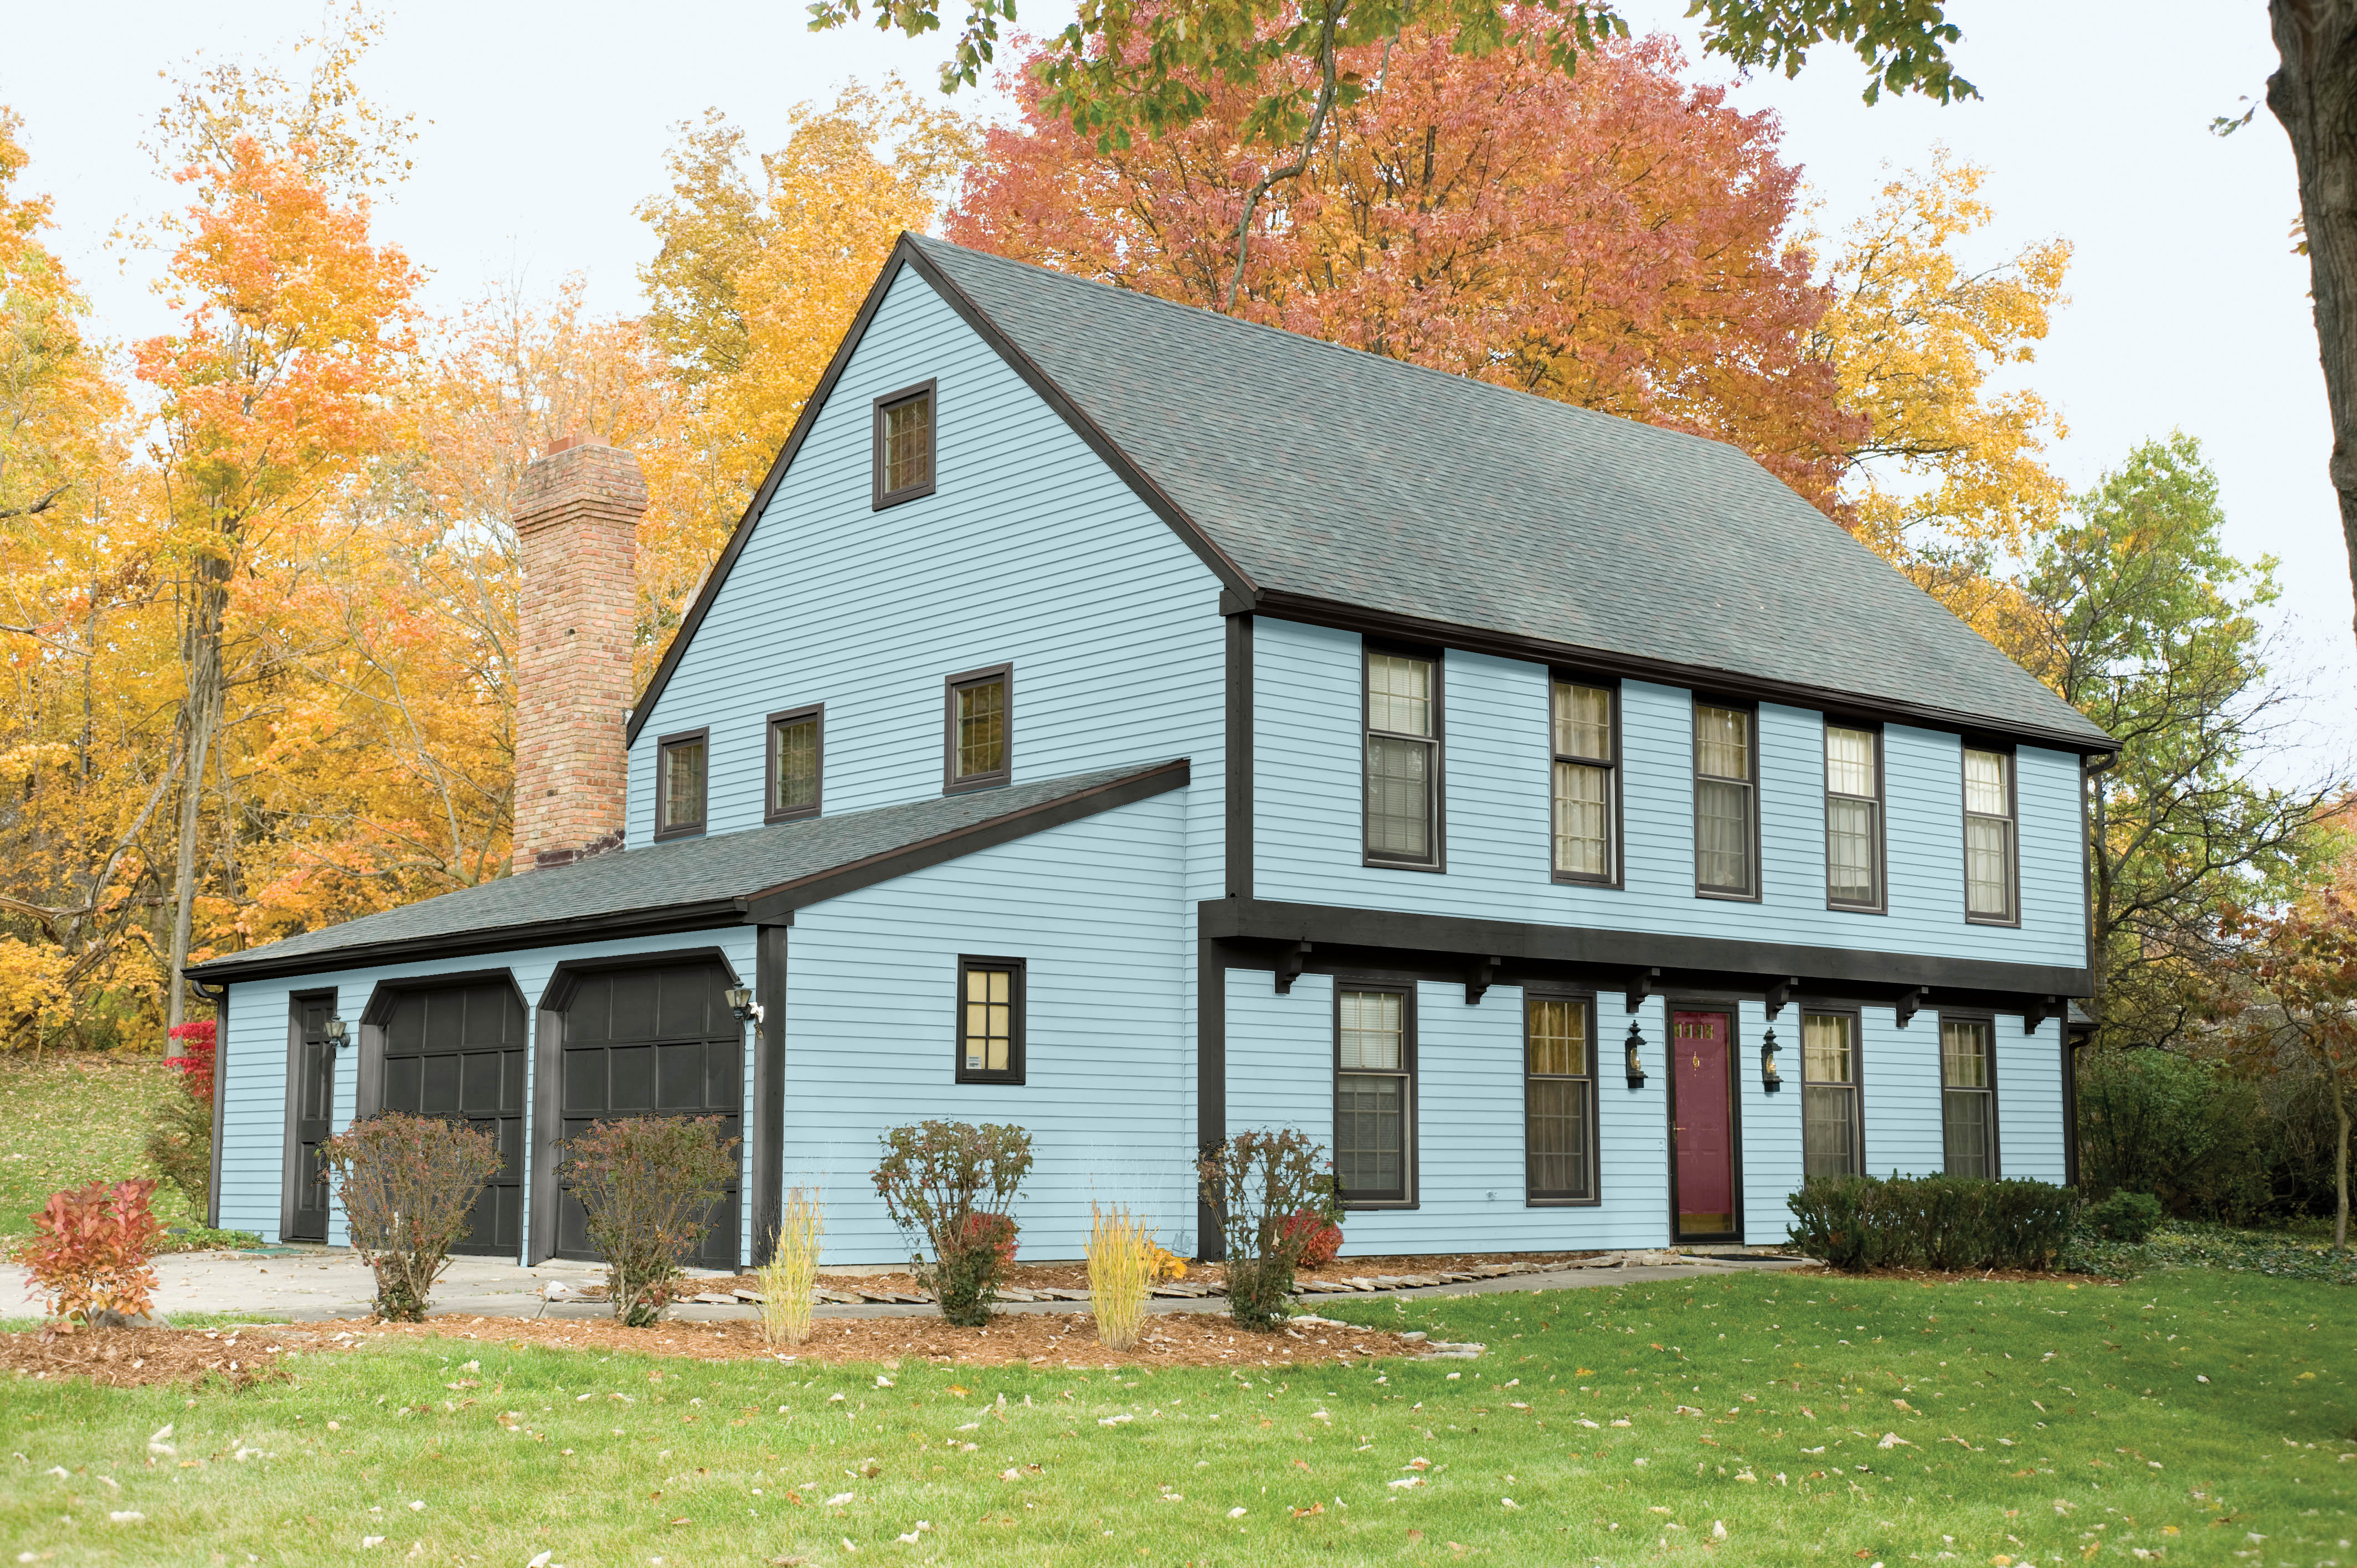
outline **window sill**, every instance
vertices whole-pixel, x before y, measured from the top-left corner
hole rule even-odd
[[[703,836],[706,831],[705,824],[698,823],[692,826],[674,827],[659,831],[652,835],[651,842],[659,843]]]
[[[956,1084],[1022,1087],[1026,1086],[1026,1077],[1021,1074],[991,1073],[991,1074],[961,1072],[955,1074],[954,1080]]]
[[[1876,916],[1888,916],[1888,908],[1886,904],[1867,904],[1848,903],[1828,899],[1825,908],[1832,912],[1847,913]]]
[[[1966,925],[2003,929],[2019,929],[2022,923],[2018,916],[2007,918],[1972,915],[1968,913],[1965,918]]]
[[[945,795],[956,795],[1007,786],[1011,781],[1011,774],[1001,773],[990,776],[960,780],[945,784],[942,792]]]
[[[1550,873],[1550,881],[1556,886],[1584,886],[1614,891],[1624,890],[1624,882],[1619,877],[1608,878],[1555,871]]]
[[[1362,855],[1362,866],[1366,868],[1441,875],[1446,875],[1446,863],[1422,863],[1386,859],[1370,855]]]
[[[1728,902],[1762,903],[1765,896],[1757,892],[1743,892],[1697,887],[1694,896],[1698,899]]]
[[[1603,1200],[1599,1197],[1581,1198],[1526,1197],[1525,1207],[1529,1208],[1598,1208],[1602,1207]]]
[[[786,822],[815,819],[821,815],[821,809],[816,806],[765,815],[764,825],[773,825]]]
[[[1370,1199],[1345,1201],[1339,1206],[1343,1212],[1414,1210],[1421,1208],[1418,1200]]]
[[[922,486],[877,496],[873,499],[872,510],[878,511],[910,501],[930,497],[935,493],[936,488],[932,482]]]

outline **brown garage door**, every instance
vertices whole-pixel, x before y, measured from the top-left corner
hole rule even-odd
[[[743,1036],[724,998],[730,977],[718,964],[693,962],[582,975],[565,1008],[562,1058],[563,1136],[568,1142],[599,1120],[648,1116],[715,1116],[722,1119],[724,1137],[742,1139]],[[712,1212],[703,1248],[693,1262],[711,1268],[734,1269],[738,1259],[740,1183],[735,1177]],[[568,1189],[559,1187],[557,1255],[590,1259],[583,1208]]]
[[[456,1251],[513,1256],[522,1248],[522,1144],[525,1096],[526,1031],[523,1006],[511,984],[500,982],[397,993],[382,1021],[381,1106],[387,1111],[458,1119],[495,1139],[501,1165],[470,1211],[468,1230]]]

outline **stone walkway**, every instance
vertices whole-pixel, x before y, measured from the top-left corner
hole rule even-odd
[[[371,1274],[350,1250],[289,1246],[263,1251],[174,1254],[157,1260],[156,1308],[167,1320],[174,1313],[253,1314],[298,1321],[365,1316],[374,1289]],[[1349,1259],[1305,1282],[1299,1299],[1312,1307],[1358,1295],[1420,1296],[1566,1289],[1796,1266],[1800,1260],[1786,1257],[1645,1251],[1607,1254],[1562,1265],[1523,1263],[1426,1274],[1348,1277]],[[496,1260],[454,1259],[435,1293],[435,1316],[595,1317],[607,1315],[606,1304],[562,1297],[604,1281],[603,1265],[554,1261],[529,1269]],[[930,1316],[937,1309],[918,1296],[867,1300],[829,1287],[815,1310],[822,1316]],[[1182,1281],[1148,1303],[1155,1311],[1221,1310],[1225,1296]],[[674,1316],[690,1321],[752,1317],[758,1307],[728,1297],[707,1296],[677,1305]],[[1071,1311],[1086,1301],[1085,1291],[1017,1292],[1001,1304],[1009,1311]],[[0,1264],[0,1312],[31,1314],[39,1310],[23,1268]]]

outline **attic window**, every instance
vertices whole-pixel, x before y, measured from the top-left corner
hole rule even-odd
[[[946,678],[944,793],[1007,784],[1011,777],[1011,665],[1003,665]]]
[[[656,790],[656,839],[699,834],[705,829],[708,731],[701,729],[661,738],[658,744]]]
[[[877,510],[934,493],[935,382],[930,381],[876,400],[874,406],[873,506]]]

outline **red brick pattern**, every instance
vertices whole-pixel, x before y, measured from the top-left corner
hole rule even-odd
[[[633,696],[631,670],[636,527],[649,499],[636,457],[591,436],[563,440],[524,471],[513,514],[521,552],[516,782],[512,870],[519,874],[620,848],[627,795],[626,718]]]

